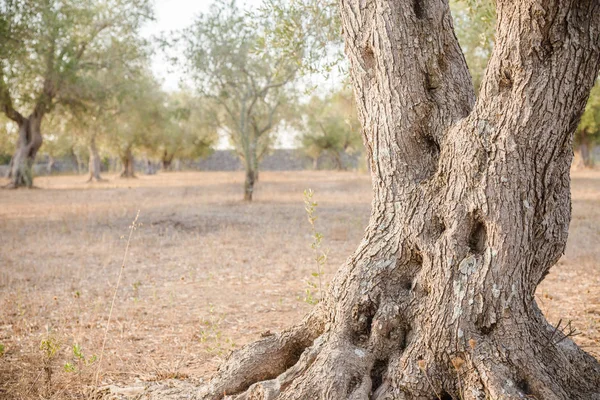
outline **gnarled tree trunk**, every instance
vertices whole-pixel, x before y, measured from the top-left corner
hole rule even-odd
[[[348,57],[373,179],[373,207],[370,223],[361,245],[334,278],[327,296],[300,324],[243,348],[232,354],[201,393],[203,399],[326,399],[600,399],[600,364],[544,319],[533,298],[537,286],[564,251],[570,218],[569,168],[572,158],[572,138],[598,70],[600,55],[600,3],[593,1],[498,0],[497,45],[491,58],[477,100],[454,32],[448,6],[444,1],[416,0],[341,0],[341,10]]]
[[[101,169],[101,161],[98,152],[96,144],[95,135],[92,135],[88,148],[89,148],[89,177],[87,182],[91,182],[95,180],[97,182],[103,181],[100,175]]]
[[[127,147],[125,151],[121,156],[122,170],[120,174],[120,178],[135,178],[134,167],[134,159],[131,147]]]
[[[17,147],[10,163],[8,176],[10,180],[9,186],[14,188],[21,187],[33,187],[33,167],[37,153],[42,144],[41,125],[43,114],[35,113],[26,118],[22,117],[19,120],[19,138],[17,143]]]

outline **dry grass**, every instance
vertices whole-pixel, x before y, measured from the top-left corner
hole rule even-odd
[[[315,268],[302,196],[303,189],[311,187],[319,204],[317,226],[325,235],[325,248],[330,248],[326,280],[359,243],[370,210],[370,183],[367,175],[325,172],[262,173],[253,204],[240,203],[242,173],[166,173],[128,181],[115,179],[99,184],[83,184],[84,177],[58,177],[38,178],[35,183],[44,190],[0,191],[0,344],[5,345],[5,354],[0,357],[0,398],[80,398],[93,379],[96,365],[73,361],[72,344],[78,343],[87,357],[100,352],[106,320],[123,253],[129,226],[139,208],[141,225],[134,234],[116,302],[100,378],[104,384],[207,376],[230,350],[258,337],[265,330],[278,331],[300,317],[311,307],[302,300],[307,279]],[[538,295],[543,310],[552,322],[572,320],[580,335],[573,338],[593,354],[600,357],[600,172],[575,172],[573,179],[574,214],[567,253],[541,286]],[[50,337],[61,345],[57,355],[45,360],[39,343]],[[64,363],[73,362],[79,372],[65,372]],[[53,370],[49,383],[43,371],[45,362]]]

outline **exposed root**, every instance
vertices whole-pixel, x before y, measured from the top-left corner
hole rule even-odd
[[[347,399],[352,400],[442,400],[452,399],[471,400],[506,399],[570,400],[575,398],[583,400],[600,400],[600,371],[598,362],[564,340],[547,348],[540,347],[537,334],[525,332],[534,325],[511,337],[504,332],[499,337],[480,338],[470,346],[458,350],[454,344],[442,352],[431,348],[431,331],[422,331],[409,346],[401,350],[389,349],[389,357],[383,361],[381,350],[371,346],[362,347],[355,343],[348,331],[326,331],[309,346],[304,346],[309,342],[305,326],[301,325],[288,331],[248,346],[236,353],[228,360],[224,369],[201,394],[200,399],[259,400]],[[290,346],[297,345],[302,338],[308,339],[299,348],[306,348],[299,359],[289,358]],[[568,369],[568,374],[559,375],[558,371]]]
[[[246,390],[252,383],[273,379],[295,365],[306,348],[312,345],[313,341],[324,331],[324,319],[323,307],[320,303],[305,318],[301,323],[278,334],[274,334],[256,342],[250,344],[232,353],[222,365],[209,383],[200,390],[200,398],[205,400],[220,399],[227,395],[239,393]]]

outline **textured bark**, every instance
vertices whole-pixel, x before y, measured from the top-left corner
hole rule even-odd
[[[89,177],[87,182],[91,182],[93,181],[100,182],[105,180],[100,177],[101,167],[101,161],[98,152],[96,144],[95,136],[92,136],[88,147],[89,151]]]
[[[122,170],[120,174],[120,178],[135,178],[134,167],[134,159],[133,154],[131,148],[128,147],[125,151],[121,156]]]
[[[33,187],[33,167],[37,153],[42,144],[41,125],[43,114],[35,113],[26,118],[21,117],[17,119],[19,128],[19,138],[17,143],[17,147],[10,163],[8,176],[10,179],[9,187],[15,188],[20,187]]]
[[[329,399],[600,399],[600,364],[544,319],[534,300],[535,289],[564,251],[570,218],[570,166],[572,159],[572,138],[600,65],[600,4],[596,1],[497,1],[497,45],[490,60],[476,101],[464,58],[456,40],[447,3],[421,0],[341,0],[341,13],[353,83],[372,176],[374,198],[370,222],[360,246],[333,279],[327,297],[306,320],[284,332],[249,345],[232,354],[200,394],[205,399]]]

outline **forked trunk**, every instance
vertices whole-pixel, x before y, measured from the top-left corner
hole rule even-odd
[[[10,163],[8,176],[10,179],[9,187],[17,188],[18,187],[33,187],[33,168],[38,150],[41,146],[43,141],[41,133],[41,128],[42,116],[32,114],[27,118],[23,118],[19,125],[19,137],[16,150]]]
[[[89,147],[89,177],[88,182],[96,181],[97,182],[103,181],[100,175],[101,169],[101,162],[96,145],[95,136],[92,136],[90,140]]]
[[[135,178],[134,167],[134,159],[133,154],[131,148],[127,148],[121,156],[122,170],[120,176],[122,178]]]
[[[570,218],[569,168],[572,160],[572,138],[598,70],[600,55],[600,3],[593,1],[564,2],[497,0],[497,44],[486,71],[477,102],[464,59],[453,32],[452,22],[447,3],[424,0],[341,0],[341,9],[346,45],[372,175],[374,200],[370,224],[358,249],[336,275],[326,298],[300,324],[247,346],[232,354],[201,393],[201,399],[274,399],[460,399],[465,400],[504,399],[587,400],[600,399],[600,363],[575,345],[561,330],[548,324],[533,298],[537,286],[564,251]]]

